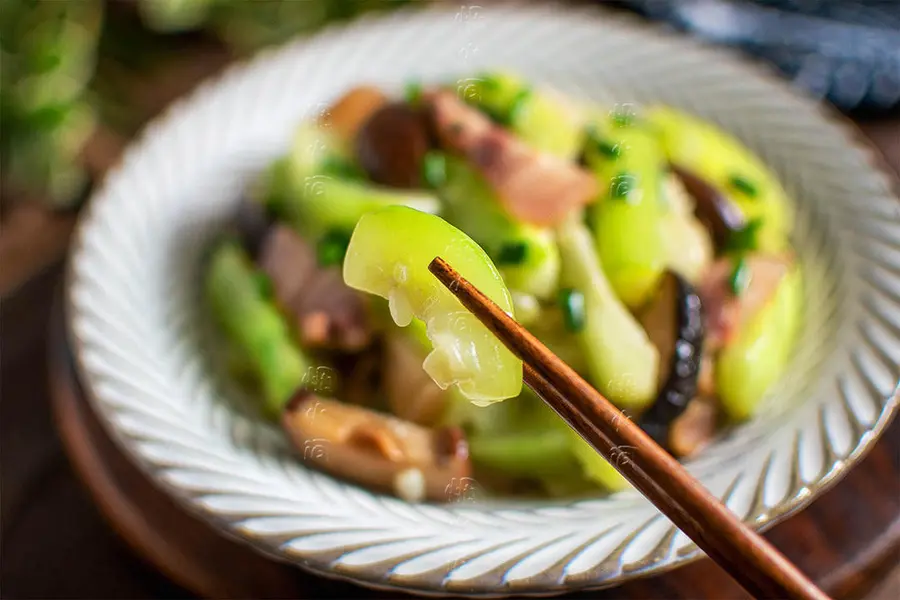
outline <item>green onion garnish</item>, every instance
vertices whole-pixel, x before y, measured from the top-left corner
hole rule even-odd
[[[317,245],[317,258],[319,265],[324,267],[342,264],[350,239],[350,233],[341,229],[332,229],[325,234],[319,241]]]
[[[504,127],[508,126],[508,114],[502,112],[487,104],[480,104],[476,107],[483,112],[494,124]]]
[[[567,288],[560,290],[558,297],[558,301],[563,314],[566,329],[571,332],[580,332],[584,327],[586,318],[585,299],[583,293],[577,290]]]
[[[422,176],[424,181],[427,186],[433,189],[437,189],[443,186],[446,181],[446,157],[443,153],[435,151],[430,151],[423,157],[422,170]]]
[[[422,87],[420,83],[416,81],[413,81],[406,84],[404,92],[404,96],[407,103],[414,106],[418,104],[421,99],[422,93]]]
[[[763,221],[759,219],[754,219],[746,224],[744,228],[733,232],[729,235],[725,243],[725,250],[729,252],[746,252],[758,249],[758,233]]]
[[[586,148],[592,150],[602,157],[610,160],[614,160],[620,157],[623,149],[621,143],[613,143],[605,139],[594,125],[589,125],[585,131],[585,136]]]
[[[740,296],[746,289],[750,281],[750,273],[745,260],[742,256],[737,261],[731,274],[729,280],[729,285],[731,290],[735,296]]]
[[[495,262],[498,266],[505,265],[518,265],[523,263],[527,256],[528,246],[523,242],[518,241],[514,242],[506,242],[501,246],[496,258]]]
[[[734,175],[729,178],[729,186],[750,198],[754,198],[758,196],[758,191],[755,185],[747,179],[737,175]]]
[[[323,174],[346,180],[364,180],[366,177],[362,169],[348,160],[338,156],[330,155],[323,160],[322,167]]]
[[[611,111],[611,116],[614,124],[618,127],[626,127],[632,125],[636,119],[636,115],[633,109],[630,105],[624,105],[626,106],[617,107]]]
[[[614,160],[620,157],[622,152],[621,144],[610,144],[609,142],[602,140],[598,140],[596,146],[598,152],[608,158]]]
[[[480,79],[483,87],[487,90],[495,91],[500,88],[500,83],[495,75],[486,73],[481,73],[477,75],[476,79]]]
[[[610,185],[610,196],[615,199],[627,199],[633,189],[636,187],[637,179],[635,175],[628,173],[621,173],[613,178]]]
[[[506,117],[506,124],[509,125],[515,122],[526,105],[532,96],[532,90],[526,87],[518,91],[510,102]]]
[[[261,297],[268,299],[272,299],[274,291],[271,280],[265,273],[258,271],[253,271],[252,275],[256,287]]]
[[[583,222],[586,227],[594,233],[594,230],[598,212],[598,202],[594,202],[585,206],[583,213]]]

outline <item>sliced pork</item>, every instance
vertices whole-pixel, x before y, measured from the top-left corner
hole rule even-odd
[[[549,226],[559,223],[573,210],[595,200],[599,190],[595,177],[591,173],[568,161],[533,149],[502,128],[494,124],[482,113],[458,99],[452,92],[438,91],[425,95],[426,105],[436,137],[443,148],[463,156],[475,166],[495,190],[500,201],[510,215],[519,220],[541,226]]]
[[[315,248],[286,225],[275,225],[262,243],[257,261],[260,268],[271,280],[276,302],[293,322],[305,347],[357,351],[368,345],[372,336],[363,297],[344,283],[339,267],[322,268],[317,264]]]
[[[719,259],[712,265],[698,289],[705,312],[707,333],[707,350],[716,350],[731,341],[747,322],[771,301],[780,283],[788,273],[791,266],[791,257],[761,254],[753,254],[743,258],[745,272],[742,276],[745,282],[743,289],[736,292],[733,285],[735,274],[735,260],[728,258]]]

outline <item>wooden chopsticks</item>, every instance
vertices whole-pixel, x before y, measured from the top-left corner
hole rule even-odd
[[[743,587],[757,598],[786,598],[828,600],[828,596],[803,575],[797,568],[763,538],[741,522],[731,511],[714,497],[673,458],[618,409],[496,304],[456,272],[446,261],[437,256],[429,265],[429,270],[524,363],[524,381],[553,409],[701,549]]]

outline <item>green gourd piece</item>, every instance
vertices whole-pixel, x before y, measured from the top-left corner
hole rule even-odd
[[[665,161],[661,146],[651,130],[638,121],[623,124],[616,113],[595,118],[591,123],[584,151],[585,161],[598,178],[602,192],[599,201],[589,212],[589,221],[604,271],[617,296],[630,308],[640,307],[652,296],[668,263],[668,250],[664,217],[667,211],[662,195]]]
[[[234,352],[240,356],[240,362],[252,371],[263,392],[265,413],[270,417],[277,417],[286,403],[302,383],[310,365],[309,361],[293,339],[287,323],[274,304],[264,297],[260,289],[258,275],[249,259],[237,243],[226,241],[213,249],[205,277],[205,290],[207,302],[216,320],[224,332]]]
[[[440,256],[462,275],[509,314],[513,314],[512,299],[501,275],[485,252],[470,237],[441,218],[403,206],[393,206],[364,214],[353,232],[343,265],[344,280],[349,286],[387,299],[394,322],[402,327],[409,325],[414,318],[424,321],[427,335],[434,349],[422,365],[435,382],[444,389],[455,383],[462,394],[476,404],[486,405],[517,396],[522,388],[522,362],[514,355],[438,281],[427,268],[434,258]]]
[[[670,162],[703,178],[727,195],[738,207],[748,222],[755,221],[759,223],[756,250],[773,253],[785,250],[789,244],[789,234],[793,226],[793,217],[786,193],[775,174],[738,139],[709,122],[670,107],[658,106],[647,111],[646,117],[656,130]]]
[[[584,355],[589,377],[598,390],[621,408],[642,409],[652,402],[656,392],[659,363],[659,353],[639,323],[618,298],[604,273],[605,267],[598,258],[589,231],[575,218],[564,223],[556,232],[563,264],[562,281],[566,287],[579,291],[584,297],[584,321],[582,329],[574,334]]]
[[[729,417],[738,421],[751,417],[770,388],[784,373],[789,361],[802,320],[803,296],[801,270],[795,265],[782,280],[771,300],[742,327],[735,339],[721,350],[716,363],[715,379],[721,403]]]

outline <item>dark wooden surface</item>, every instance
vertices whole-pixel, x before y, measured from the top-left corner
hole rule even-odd
[[[49,374],[54,417],[72,464],[109,525],[130,548],[178,584],[199,595],[212,598],[399,598],[400,594],[372,592],[349,584],[320,579],[264,558],[238,543],[221,537],[203,523],[179,509],[171,499],[152,485],[113,445],[83,399],[62,334],[61,319],[57,311],[51,332]],[[865,460],[835,487],[801,513],[773,529],[766,537],[835,598],[862,598],[898,564],[900,547],[900,421],[895,422]],[[738,599],[748,597],[726,574],[706,559],[669,573],[601,592],[574,594],[566,598]],[[56,504],[56,509],[42,511],[53,515],[51,522],[43,524],[45,533],[52,533],[52,527],[72,528],[63,524],[71,515],[59,513],[68,509],[49,488],[39,502],[45,506]],[[32,574],[32,583],[40,585],[30,597],[51,596],[43,591],[54,584],[38,576],[39,564],[24,565]],[[168,593],[180,598],[188,592],[170,589]],[[116,570],[107,565],[94,570]],[[101,582],[98,590],[111,583]],[[32,529],[42,527],[33,522]]]

